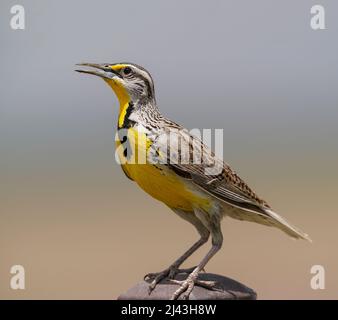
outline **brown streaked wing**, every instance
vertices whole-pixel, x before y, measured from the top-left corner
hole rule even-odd
[[[189,150],[190,156],[187,164],[177,163],[173,161],[167,161],[169,168],[184,179],[189,179],[195,184],[203,190],[221,200],[234,206],[239,207],[245,210],[254,211],[264,215],[265,209],[270,208],[266,202],[258,197],[254,191],[224,162],[216,157],[212,151],[199,139],[193,136],[186,130],[175,123],[175,129],[180,129],[177,133],[179,139],[183,139],[185,141],[184,146],[189,146]],[[206,168],[214,166],[215,164],[221,168],[221,172],[215,175],[209,175],[205,173]],[[193,152],[198,152],[202,150],[201,163],[193,163]],[[180,155],[176,155],[171,152],[170,158],[174,155],[175,159],[180,159]],[[179,154],[184,153],[180,147],[178,150]]]

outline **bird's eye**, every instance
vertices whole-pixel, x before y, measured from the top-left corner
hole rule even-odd
[[[123,69],[123,73],[126,75],[129,75],[132,71],[130,67],[126,67]]]

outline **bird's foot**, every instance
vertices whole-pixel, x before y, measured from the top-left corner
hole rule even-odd
[[[174,279],[177,274],[184,273],[190,274],[196,267],[194,267],[186,269],[180,269],[175,265],[171,265],[171,266],[164,270],[160,272],[154,273],[149,273],[144,276],[144,281],[151,280],[151,283],[149,284],[148,293],[151,294],[151,293],[159,282],[166,278],[171,279],[169,280]]]
[[[189,300],[189,297],[195,285],[200,286],[206,288],[210,290],[214,290],[218,291],[217,285],[218,284],[214,281],[199,280],[198,277],[199,271],[198,273],[195,269],[192,273],[190,273],[186,280],[181,281],[172,279],[169,281],[176,284],[179,284],[180,286],[174,293],[171,298],[171,300],[176,300],[181,297],[184,300]]]

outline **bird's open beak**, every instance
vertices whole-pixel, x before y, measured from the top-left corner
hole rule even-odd
[[[75,64],[78,66],[84,66],[94,68],[93,70],[89,69],[89,70],[76,69],[75,71],[79,72],[80,73],[85,73],[95,75],[105,79],[111,80],[115,77],[120,77],[120,75],[115,71],[107,64],[101,64],[85,63]]]

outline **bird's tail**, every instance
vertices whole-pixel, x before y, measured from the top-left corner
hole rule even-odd
[[[265,213],[270,217],[269,221],[276,227],[280,229],[286,233],[293,238],[298,239],[303,239],[312,242],[311,238],[305,233],[298,229],[294,226],[292,225],[279,215],[271,210],[269,209],[264,209]]]

